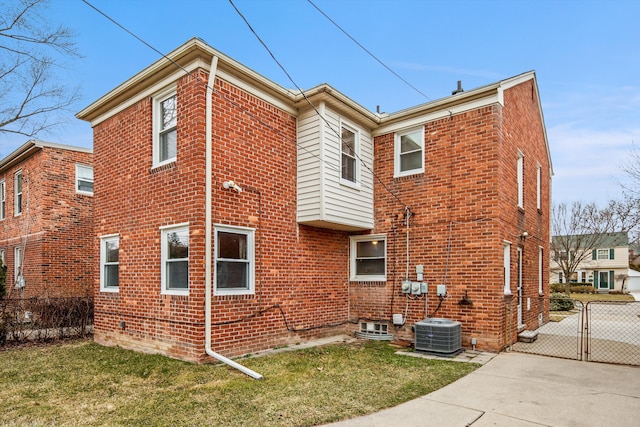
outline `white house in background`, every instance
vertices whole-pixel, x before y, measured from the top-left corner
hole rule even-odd
[[[599,292],[622,291],[628,289],[628,281],[630,276],[629,261],[629,247],[628,236],[626,232],[607,233],[601,240],[598,248],[584,248],[585,251],[591,252],[591,255],[581,262],[573,275],[569,280],[577,284],[592,285]],[[563,247],[556,240],[561,238],[553,235],[552,240],[551,268],[550,283],[566,283],[567,279],[561,269],[558,261],[568,256],[573,257],[574,253],[561,250],[554,251],[553,248]],[[587,242],[591,239],[580,239]]]

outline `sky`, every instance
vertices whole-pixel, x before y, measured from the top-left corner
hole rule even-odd
[[[169,53],[194,36],[284,87],[307,89],[326,82],[371,111],[393,112],[451,95],[459,79],[466,91],[532,70],[536,72],[554,171],[553,203],[578,201],[602,203],[621,197],[622,168],[634,146],[640,147],[640,31],[637,21],[640,11],[640,1],[516,0],[312,0],[314,4],[384,64],[420,91],[412,89],[351,40],[306,0],[232,0],[293,79],[289,80],[227,0],[86,0],[162,53]],[[73,115],[161,57],[81,0],[54,0],[46,13],[51,23],[63,25],[74,31],[81,57],[69,61],[57,77],[81,91],[80,101],[69,111],[66,125],[38,137],[44,141],[87,147],[93,145],[90,124],[77,120]],[[0,159],[26,142],[28,137],[0,134]]]

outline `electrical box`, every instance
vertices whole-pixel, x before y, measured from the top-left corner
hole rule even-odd
[[[417,280],[419,281],[423,281],[424,277],[424,265],[416,265],[416,272]]]
[[[407,281],[403,281],[401,285],[401,291],[406,294],[411,293],[411,282]]]
[[[427,294],[428,292],[428,283],[426,282],[422,282],[421,285],[421,293],[423,294]]]
[[[442,284],[438,285],[437,286],[437,296],[441,297],[445,297],[446,295],[446,285]]]
[[[411,282],[411,293],[415,295],[420,295],[421,291],[421,283],[419,282]]]

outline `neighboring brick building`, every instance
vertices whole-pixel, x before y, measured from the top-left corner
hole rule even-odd
[[[91,296],[94,280],[93,185],[92,150],[34,140],[30,140],[0,161],[0,256],[7,267],[7,293],[9,298]]]
[[[464,345],[474,337],[479,348],[499,350],[515,340],[519,324],[533,330],[546,315],[543,296],[548,293],[549,215],[551,165],[535,75],[530,73],[393,114],[372,113],[326,84],[297,94],[276,84],[194,38],[77,114],[94,127],[96,253],[101,253],[95,286],[95,341],[192,360],[204,360],[209,347],[226,355],[240,355],[317,336],[355,330],[411,338],[411,325],[430,315],[462,321]],[[428,295],[402,292],[405,278],[417,282],[416,267],[421,265]],[[446,298],[436,298],[437,285],[446,285]]]

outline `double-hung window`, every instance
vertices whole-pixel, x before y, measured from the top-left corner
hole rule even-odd
[[[605,260],[614,259],[614,250],[612,249],[597,249],[596,256],[592,258],[594,259],[601,260]]]
[[[355,281],[386,281],[386,237],[383,235],[366,235],[364,236],[351,236],[350,241],[350,280]]]
[[[22,254],[22,250],[20,246],[16,246],[14,249],[14,283],[16,288],[22,288],[24,283],[22,277]]]
[[[518,207],[524,209],[524,156],[522,152],[518,151],[517,168],[517,199]]]
[[[119,288],[119,236],[115,235],[101,237],[101,245],[100,262],[101,266],[100,271],[100,287],[102,292],[118,292]]]
[[[424,172],[424,127],[396,133],[395,138],[395,176],[402,176]]]
[[[5,180],[1,180],[0,183],[0,220],[5,219],[6,211],[5,213],[6,207],[6,184]]]
[[[357,173],[357,164],[358,142],[358,132],[349,126],[342,124],[341,129],[341,178],[344,183],[355,184],[358,178]]]
[[[177,156],[177,96],[174,88],[168,92],[162,94],[154,99],[154,145],[153,150],[154,162],[154,166],[158,166],[175,161]]]
[[[94,186],[93,182],[94,180],[93,167],[79,164],[76,164],[76,192],[82,194],[93,195],[93,190]]]
[[[22,210],[23,202],[22,204],[23,194],[23,175],[21,170],[15,173],[14,178],[14,216],[22,215]]]
[[[254,229],[247,228],[215,225],[215,266],[216,270],[215,279],[215,293],[219,295],[230,294],[253,294],[255,290],[254,279],[255,274],[254,255],[255,251],[254,244]]]
[[[187,294],[189,290],[189,226],[185,224],[183,225],[167,227],[161,229],[162,240],[161,244],[162,248],[162,269],[161,273],[162,287],[162,293],[173,294]]]

